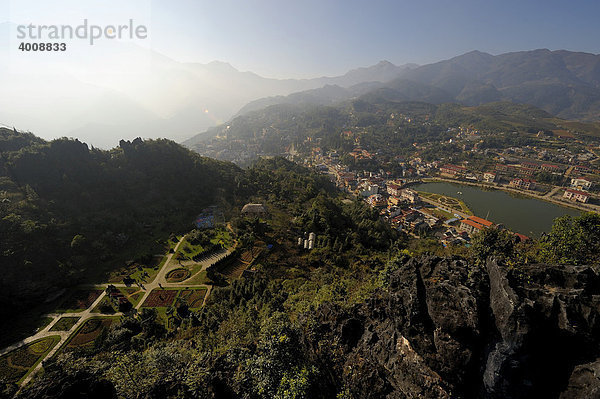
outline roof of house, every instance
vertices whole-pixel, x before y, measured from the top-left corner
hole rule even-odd
[[[482,229],[484,226],[469,219],[464,219],[460,222],[469,225],[478,229]]]
[[[566,192],[570,192],[570,193],[582,195],[588,197],[590,196],[590,194],[582,191],[571,189],[567,189]]]
[[[262,213],[266,212],[266,209],[263,204],[254,204],[250,203],[243,206],[241,213]]]
[[[539,164],[534,162],[528,161],[524,161],[520,163],[522,164],[520,165],[526,166],[530,166],[539,167]]]
[[[524,242],[530,239],[528,236],[527,236],[519,233],[515,233],[513,234],[519,238],[521,242]]]
[[[487,220],[476,216],[471,216],[467,219],[469,219],[475,222],[484,226],[489,227],[493,225],[493,222]]]

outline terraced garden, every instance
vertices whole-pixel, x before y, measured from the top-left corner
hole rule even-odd
[[[262,247],[256,246],[251,249],[244,251],[238,258],[227,264],[222,268],[221,273],[230,279],[235,279],[239,278],[249,265],[259,256],[262,251]]]
[[[52,336],[43,338],[21,347],[0,357],[0,380],[3,379],[8,382],[17,383],[24,378],[30,371],[60,340],[60,336]]]

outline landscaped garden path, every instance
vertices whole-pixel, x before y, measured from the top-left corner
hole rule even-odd
[[[188,291],[205,288],[206,292],[200,306],[204,305],[212,289],[212,285],[206,284],[190,284],[185,281],[192,280],[208,267],[231,253],[234,249],[220,251],[194,265],[201,265],[200,270],[179,282],[167,282],[167,274],[176,269],[181,269],[182,265],[173,259],[179,248],[184,241],[185,235],[178,242],[172,253],[168,254],[165,262],[153,280],[146,284],[142,282],[128,285],[124,284],[101,284],[81,286],[80,288],[103,290],[87,308],[80,312],[51,313],[45,316],[53,319],[49,324],[35,334],[8,347],[0,350],[0,356],[4,355],[42,338],[54,336],[61,338],[37,363],[28,373],[21,383],[21,387],[28,383],[36,372],[41,369],[44,360],[49,359],[69,341],[70,337],[77,332],[82,325],[92,318],[123,316],[122,312],[110,313],[99,313],[95,310],[107,295],[106,288],[110,285],[120,288],[129,288],[138,286],[143,295],[134,307],[137,311],[141,308],[154,290],[168,292],[178,288]],[[64,318],[70,319],[66,326],[64,331],[53,329]],[[151,301],[156,297],[163,297],[162,293],[158,294],[152,294]],[[170,297],[174,295],[164,295]],[[74,321],[75,317],[79,319]]]

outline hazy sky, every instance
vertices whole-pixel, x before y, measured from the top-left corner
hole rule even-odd
[[[600,53],[600,0],[419,0],[373,1],[333,0],[215,0],[209,1],[187,0],[117,0],[36,0],[0,0],[0,22],[7,20],[17,23],[76,23],[85,18],[101,23],[119,23],[130,17],[149,26],[149,40],[140,43],[179,61],[206,63],[213,60],[227,61],[240,70],[250,70],[265,76],[282,77],[307,77],[341,74],[351,68],[370,65],[385,59],[397,64],[412,62],[422,64],[444,59],[476,49],[494,54],[539,48],[576,50]]]

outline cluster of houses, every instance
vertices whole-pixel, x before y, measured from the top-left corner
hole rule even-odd
[[[389,221],[394,227],[419,236],[425,232],[437,236],[444,242],[455,242],[468,239],[469,235],[494,224],[478,217],[440,221],[433,215],[438,213],[427,210],[430,205],[421,203],[418,193],[410,189],[410,184],[423,178],[437,175],[452,179],[501,185],[524,191],[546,191],[548,186],[535,180],[541,173],[557,176],[570,182],[569,186],[564,188],[564,200],[586,203],[591,199],[590,191],[594,186],[594,174],[600,174],[588,166],[574,163],[589,162],[588,155],[584,159],[565,152],[558,154],[559,158],[550,150],[542,154],[538,148],[523,148],[517,147],[506,150],[518,157],[501,154],[496,154],[497,163],[487,170],[481,170],[467,164],[454,164],[441,161],[425,162],[417,155],[407,160],[400,156],[392,158],[395,164],[394,173],[381,169],[377,172],[355,171],[341,164],[342,155],[334,151],[325,152],[319,147],[305,160],[306,164],[315,167],[318,171],[330,175],[340,189],[360,197],[371,206],[379,210],[382,217]],[[354,149],[346,154],[351,156],[354,160],[377,159],[379,153],[364,149],[354,135],[350,131],[342,133],[355,141]],[[454,130],[457,140],[476,141],[480,140],[480,132],[462,128]],[[462,149],[487,153],[490,149],[479,149],[476,143]],[[418,151],[421,147],[415,143],[414,147]]]
[[[442,221],[439,219],[416,208],[411,207],[407,209],[399,209],[396,211],[392,211],[390,215],[386,216],[386,218],[391,225],[393,227],[399,230],[418,236],[426,235],[434,229],[442,225]]]
[[[525,190],[535,190],[536,186],[536,182],[534,180],[525,178],[513,178],[509,183],[509,187]]]

